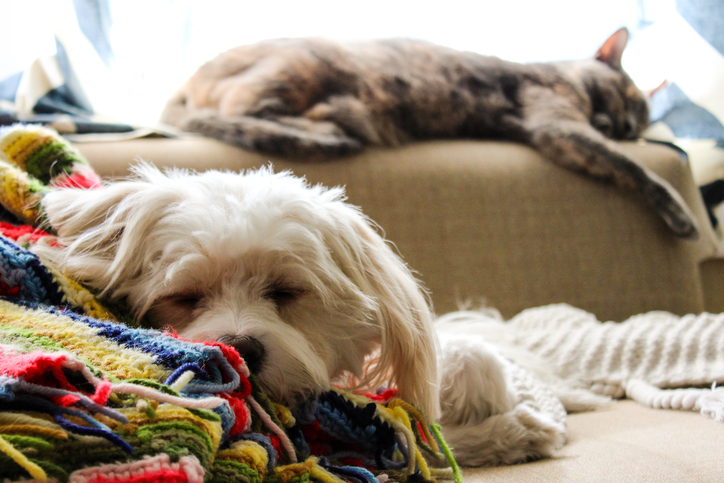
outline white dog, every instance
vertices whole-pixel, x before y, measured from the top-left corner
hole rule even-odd
[[[290,404],[327,389],[331,383],[353,379],[362,386],[395,385],[403,397],[434,418],[439,418],[461,464],[471,465],[512,463],[549,456],[563,441],[563,427],[531,420],[528,414],[515,412],[516,400],[510,388],[506,361],[479,333],[459,336],[459,323],[441,323],[441,353],[427,297],[409,269],[377,233],[370,222],[358,209],[344,202],[343,190],[309,186],[306,182],[287,173],[275,174],[268,168],[238,174],[209,171],[199,175],[175,170],[164,174],[149,165],[135,168],[135,177],[94,190],[62,189],[47,194],[41,203],[64,249],[38,246],[35,251],[110,299],[127,301],[136,318],[157,327],[170,325],[186,338],[221,341],[235,346],[272,397]],[[439,376],[439,364],[447,370]]]

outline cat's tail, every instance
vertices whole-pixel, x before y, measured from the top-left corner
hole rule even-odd
[[[347,155],[362,150],[363,144],[358,140],[349,136],[334,123],[295,117],[262,118],[250,116],[222,116],[211,110],[190,111],[182,103],[174,103],[172,99],[166,107],[160,121],[185,131],[201,134],[241,148],[273,155],[308,157],[331,157]]]

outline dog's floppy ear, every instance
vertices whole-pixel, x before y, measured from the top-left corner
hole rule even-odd
[[[393,251],[371,226],[369,221],[353,207],[345,204],[344,209],[351,212],[342,215],[335,231],[343,246],[331,247],[334,256],[340,267],[353,282],[377,303],[374,323],[380,324],[381,344],[379,356],[371,366],[363,382],[373,387],[387,383],[397,387],[401,397],[416,405],[429,417],[436,419],[440,416],[437,360],[438,346],[437,337],[434,331],[431,311],[426,295],[408,267]]]
[[[118,280],[132,280],[134,273],[140,271],[143,260],[140,251],[149,229],[163,213],[163,208],[178,197],[177,191],[160,189],[153,179],[168,180],[159,170],[146,164],[134,169],[135,178],[125,181],[114,182],[97,189],[64,188],[53,191],[45,195],[41,203],[48,222],[58,235],[58,241],[65,248],[61,250],[51,247],[38,246],[35,250],[40,256],[49,259],[72,277],[85,282],[94,289],[113,294]]]

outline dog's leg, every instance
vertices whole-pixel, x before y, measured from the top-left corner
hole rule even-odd
[[[565,409],[548,388],[530,373],[503,358],[494,346],[490,345],[479,334],[461,333],[450,334],[440,330],[442,385],[441,383],[442,430],[459,463],[464,466],[474,466],[512,464],[548,457],[565,442]]]

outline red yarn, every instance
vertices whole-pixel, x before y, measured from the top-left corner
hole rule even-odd
[[[29,382],[43,377],[46,372],[50,371],[64,389],[75,389],[68,382],[62,371],[62,364],[67,359],[67,355],[58,353],[46,353],[38,351],[25,354],[0,354],[0,374],[4,374],[24,379]]]
[[[234,436],[245,431],[249,416],[249,410],[243,402],[244,396],[238,392],[234,392],[232,393],[222,393],[218,395],[227,401],[235,415],[236,419],[234,424],[230,431],[230,436]]]
[[[12,354],[0,353],[0,374],[8,375],[42,387],[53,388],[59,388],[76,393],[81,391],[68,381],[63,370],[64,363],[68,358],[66,354],[54,353],[46,353],[38,351],[25,354]],[[61,396],[48,396],[56,405],[67,407],[79,401],[80,397],[74,393]],[[99,397],[98,403],[104,404],[110,393],[110,383],[106,382],[97,389],[95,397]]]
[[[378,403],[382,404],[386,403],[392,399],[392,398],[397,397],[398,392],[396,388],[390,388],[373,394],[371,393],[365,393],[364,396]]]
[[[286,450],[283,454],[280,442],[279,437],[275,435],[266,435],[269,437],[271,445],[272,445],[277,455],[282,455],[282,454],[286,455]]]
[[[419,421],[416,421],[417,433],[423,442],[427,444],[429,443],[421,425]]]
[[[131,475],[111,479],[100,476],[98,478],[85,480],[85,483],[190,483],[187,476],[182,470],[161,469],[151,473],[147,473]]]
[[[20,290],[20,286],[11,287],[8,285],[0,281],[0,295],[4,295],[13,297],[17,296]]]
[[[207,341],[203,344],[210,346],[219,347],[222,352],[224,356],[230,363],[234,368],[243,362],[243,360],[236,350],[232,347],[219,342],[213,342]]]
[[[327,455],[332,451],[329,443],[330,439],[320,431],[320,422],[316,420],[311,423],[302,427],[301,429],[305,440],[310,450],[311,454],[318,455]]]
[[[15,240],[25,235],[29,235],[29,241],[34,244],[39,239],[45,236],[49,236],[50,234],[40,229],[33,228],[32,226],[26,225],[15,225],[5,222],[0,222],[0,233],[10,239]]]
[[[340,462],[348,466],[353,466],[366,468],[369,470],[373,469],[373,468],[369,466],[366,462],[360,459],[356,458],[346,457],[342,457],[344,458],[340,458]]]
[[[77,395],[68,394],[60,397],[53,397],[49,398],[54,402],[54,404],[58,406],[67,407],[77,403],[80,399]]]
[[[60,176],[52,181],[52,186],[59,188],[81,188],[92,189],[101,187],[102,184],[100,178],[92,171],[89,170],[85,175],[80,173],[72,173],[66,176]]]
[[[91,399],[98,404],[105,405],[111,393],[111,388],[112,386],[109,380],[103,380],[96,388],[95,394],[91,396]]]

